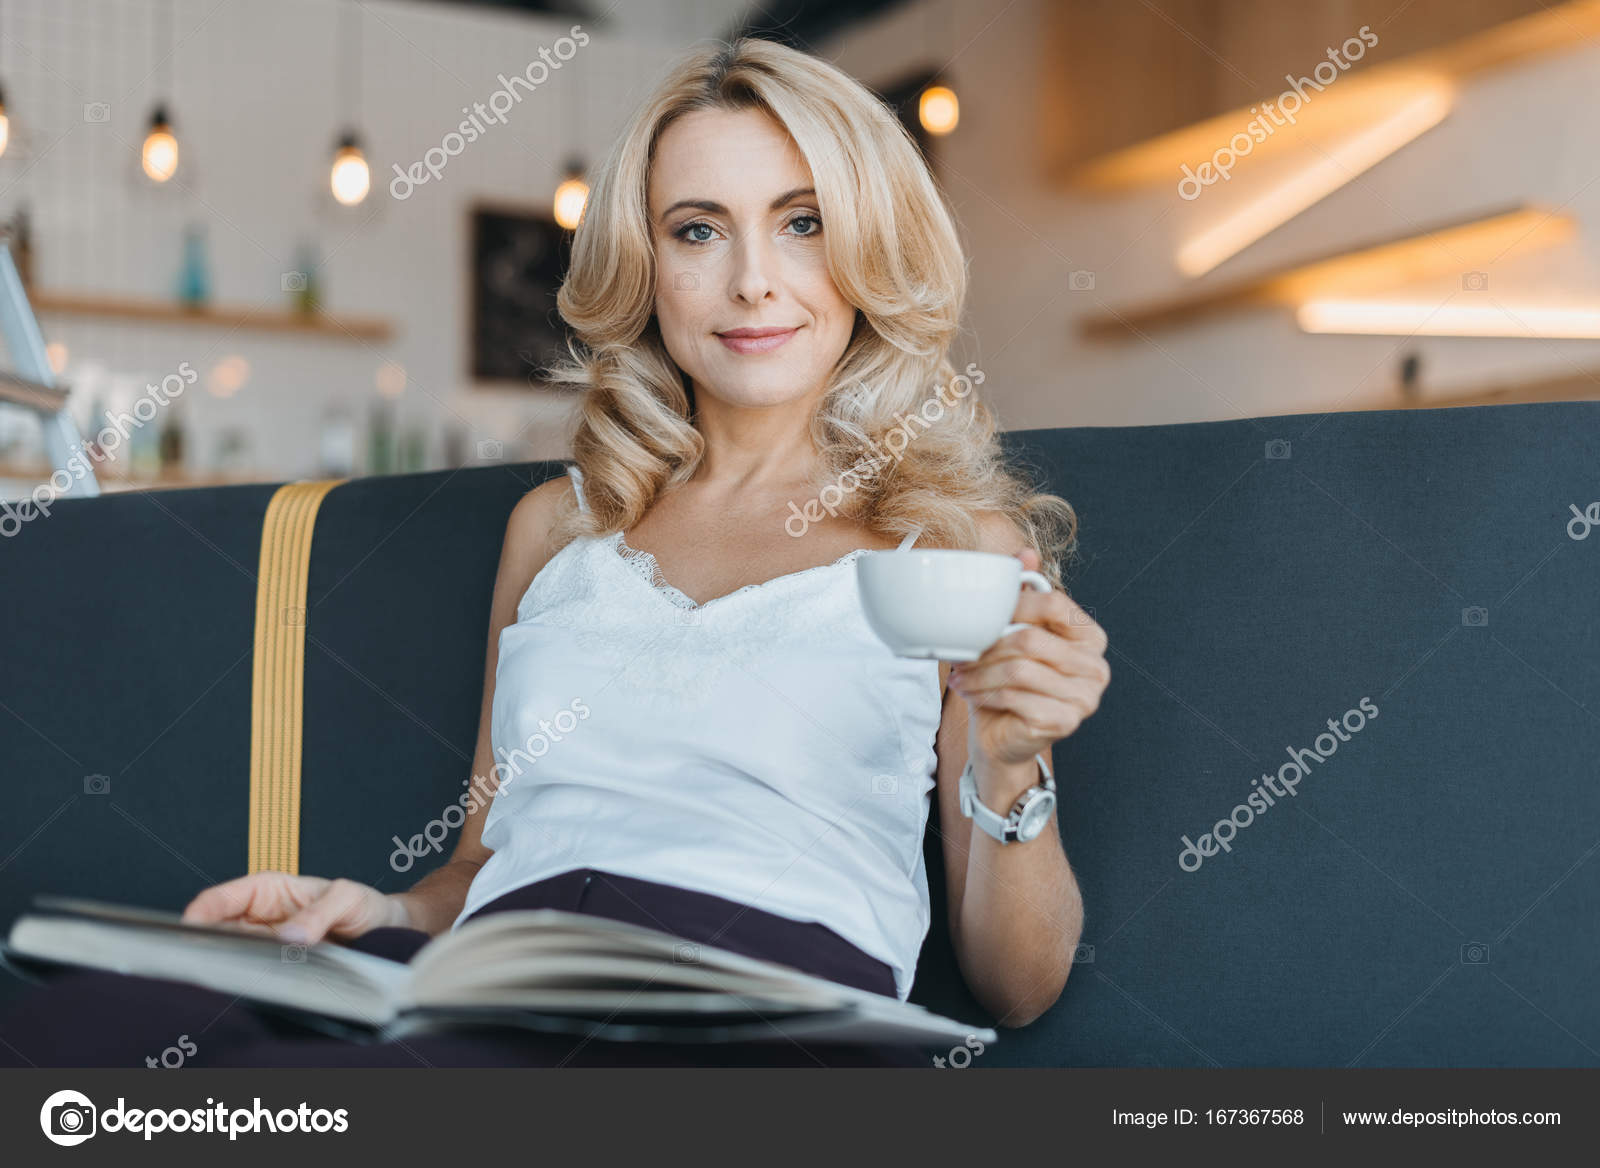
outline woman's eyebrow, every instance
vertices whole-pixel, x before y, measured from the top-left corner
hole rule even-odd
[[[663,221],[673,212],[681,208],[689,207],[717,214],[727,214],[728,210],[725,206],[714,201],[699,199],[683,199],[672,204],[661,213],[659,220]],[[774,199],[769,205],[770,210],[777,211],[798,198],[816,195],[813,187],[802,187],[788,191]]]

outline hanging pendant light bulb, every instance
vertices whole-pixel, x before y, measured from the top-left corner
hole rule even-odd
[[[354,206],[360,204],[370,192],[370,170],[360,145],[359,137],[353,132],[347,132],[339,140],[331,169],[330,182],[332,192],[336,200],[344,206]]]
[[[335,50],[337,65],[335,84],[338,95],[339,116],[346,127],[337,142],[329,178],[330,188],[335,200],[344,207],[358,206],[368,197],[371,185],[370,169],[365,157],[357,127],[361,124],[360,110],[363,85],[362,10],[358,0],[346,0],[336,9]]]
[[[0,89],[0,155],[3,155],[9,143],[9,116],[5,106],[3,89]],[[4,43],[5,37],[0,33],[0,43]]]
[[[556,222],[565,229],[574,231],[581,221],[589,193],[589,188],[583,177],[583,166],[580,160],[573,160],[568,165],[565,179],[556,189],[553,202],[553,214]]]
[[[163,183],[171,179],[177,168],[179,156],[178,144],[165,106],[158,104],[152,114],[149,131],[143,143],[141,159],[144,172],[154,182]]]
[[[959,102],[953,90],[943,85],[931,85],[922,91],[918,104],[918,114],[921,125],[929,134],[944,135],[954,130],[959,122]]]
[[[153,108],[148,131],[141,148],[141,164],[145,175],[153,182],[159,184],[168,182],[176,172],[179,161],[179,148],[165,100],[158,100]],[[172,59],[177,47],[172,30],[172,0],[165,0],[152,9],[151,26],[151,55],[155,63],[150,73],[155,79],[155,92],[170,97],[173,92]]]
[[[141,159],[143,170],[150,179],[156,182],[167,182],[176,171],[178,160],[178,144],[165,108],[159,105],[152,114],[150,128],[142,146]]]

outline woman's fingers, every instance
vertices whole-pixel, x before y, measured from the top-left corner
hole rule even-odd
[[[1030,690],[1047,695],[1064,693],[1063,683],[1075,678],[1087,678],[1106,686],[1110,679],[1110,665],[1101,654],[1084,645],[1066,640],[1039,629],[1026,629],[1004,638],[976,661],[962,666],[954,672],[951,681],[958,691],[969,694],[1006,686]]]
[[[203,890],[184,908],[183,921],[202,924],[228,923],[287,940],[310,944],[329,936],[354,936],[381,925],[394,923],[404,915],[392,900],[374,888],[348,879],[330,879],[277,872],[259,872],[233,879]]]
[[[1056,590],[1042,593],[1025,588],[1021,593],[1012,618],[1013,622],[1042,626],[1067,640],[1087,645],[1093,650],[1103,652],[1108,643],[1107,635],[1090,614],[1064,591]]]
[[[205,889],[190,901],[182,913],[182,920],[192,923],[211,924],[252,919],[252,910],[260,907],[262,888],[261,873],[255,873],[223,882]]]
[[[284,920],[315,898],[327,881],[321,878],[292,875],[280,872],[257,872],[229,880],[203,890],[183,910],[182,921],[203,924],[225,923],[271,925]]]
[[[973,705],[998,713],[1013,714],[1030,734],[1056,740],[1070,735],[1091,715],[1098,709],[1102,688],[1099,684],[1081,679],[1068,681],[1063,693],[1047,696],[1036,692],[1006,687],[1002,687],[973,695],[963,694]]]
[[[311,944],[329,935],[340,936],[358,935],[382,922],[376,899],[385,899],[382,894],[368,886],[348,879],[341,878],[331,881],[317,898],[283,922],[277,929],[278,935],[285,940]]]

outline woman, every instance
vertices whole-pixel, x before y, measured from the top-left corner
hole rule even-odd
[[[962,309],[966,267],[952,219],[913,142],[882,102],[834,67],[772,42],[745,40],[689,57],[639,110],[596,179],[558,305],[580,343],[558,377],[584,388],[571,472],[535,488],[512,511],[495,582],[475,770],[499,793],[467,817],[450,861],[403,893],[386,894],[357,882],[263,872],[215,885],[191,901],[186,920],[255,923],[295,942],[335,937],[400,956],[476,913],[545,905],[620,917],[904,999],[930,918],[922,839],[932,788],[938,791],[951,934],[968,987],[1002,1026],[1036,1019],[1062,992],[1082,925],[1080,896],[1054,826],[1027,843],[1000,843],[962,814],[957,785],[970,759],[981,803],[1002,815],[1041,780],[1039,757],[1094,712],[1109,678],[1104,632],[1061,590],[1020,595],[1013,619],[1029,624],[963,667],[896,657],[873,636],[860,609],[852,561],[864,550],[919,544],[1014,554],[1060,583],[1055,561],[1070,548],[1076,518],[1063,499],[1034,493],[1002,466],[992,416],[946,358]],[[384,1048],[289,1036],[236,1009],[222,1032],[195,1036],[204,1061],[250,1063],[677,1061],[921,1062],[926,1055],[794,1046],[684,1050],[496,1032],[414,1039]],[[520,748],[565,709],[572,729],[536,758]],[[151,1033],[170,1041],[176,1019],[145,1009]],[[229,1006],[182,991],[190,1017]],[[126,1015],[131,978],[106,1000]],[[75,974],[80,990],[109,975]]]

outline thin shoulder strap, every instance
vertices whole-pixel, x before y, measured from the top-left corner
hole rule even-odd
[[[897,550],[909,550],[922,533],[920,526],[908,534],[900,544]]]
[[[577,464],[567,464],[566,471],[572,481],[575,494],[580,511],[588,511],[582,488],[582,474]]]

